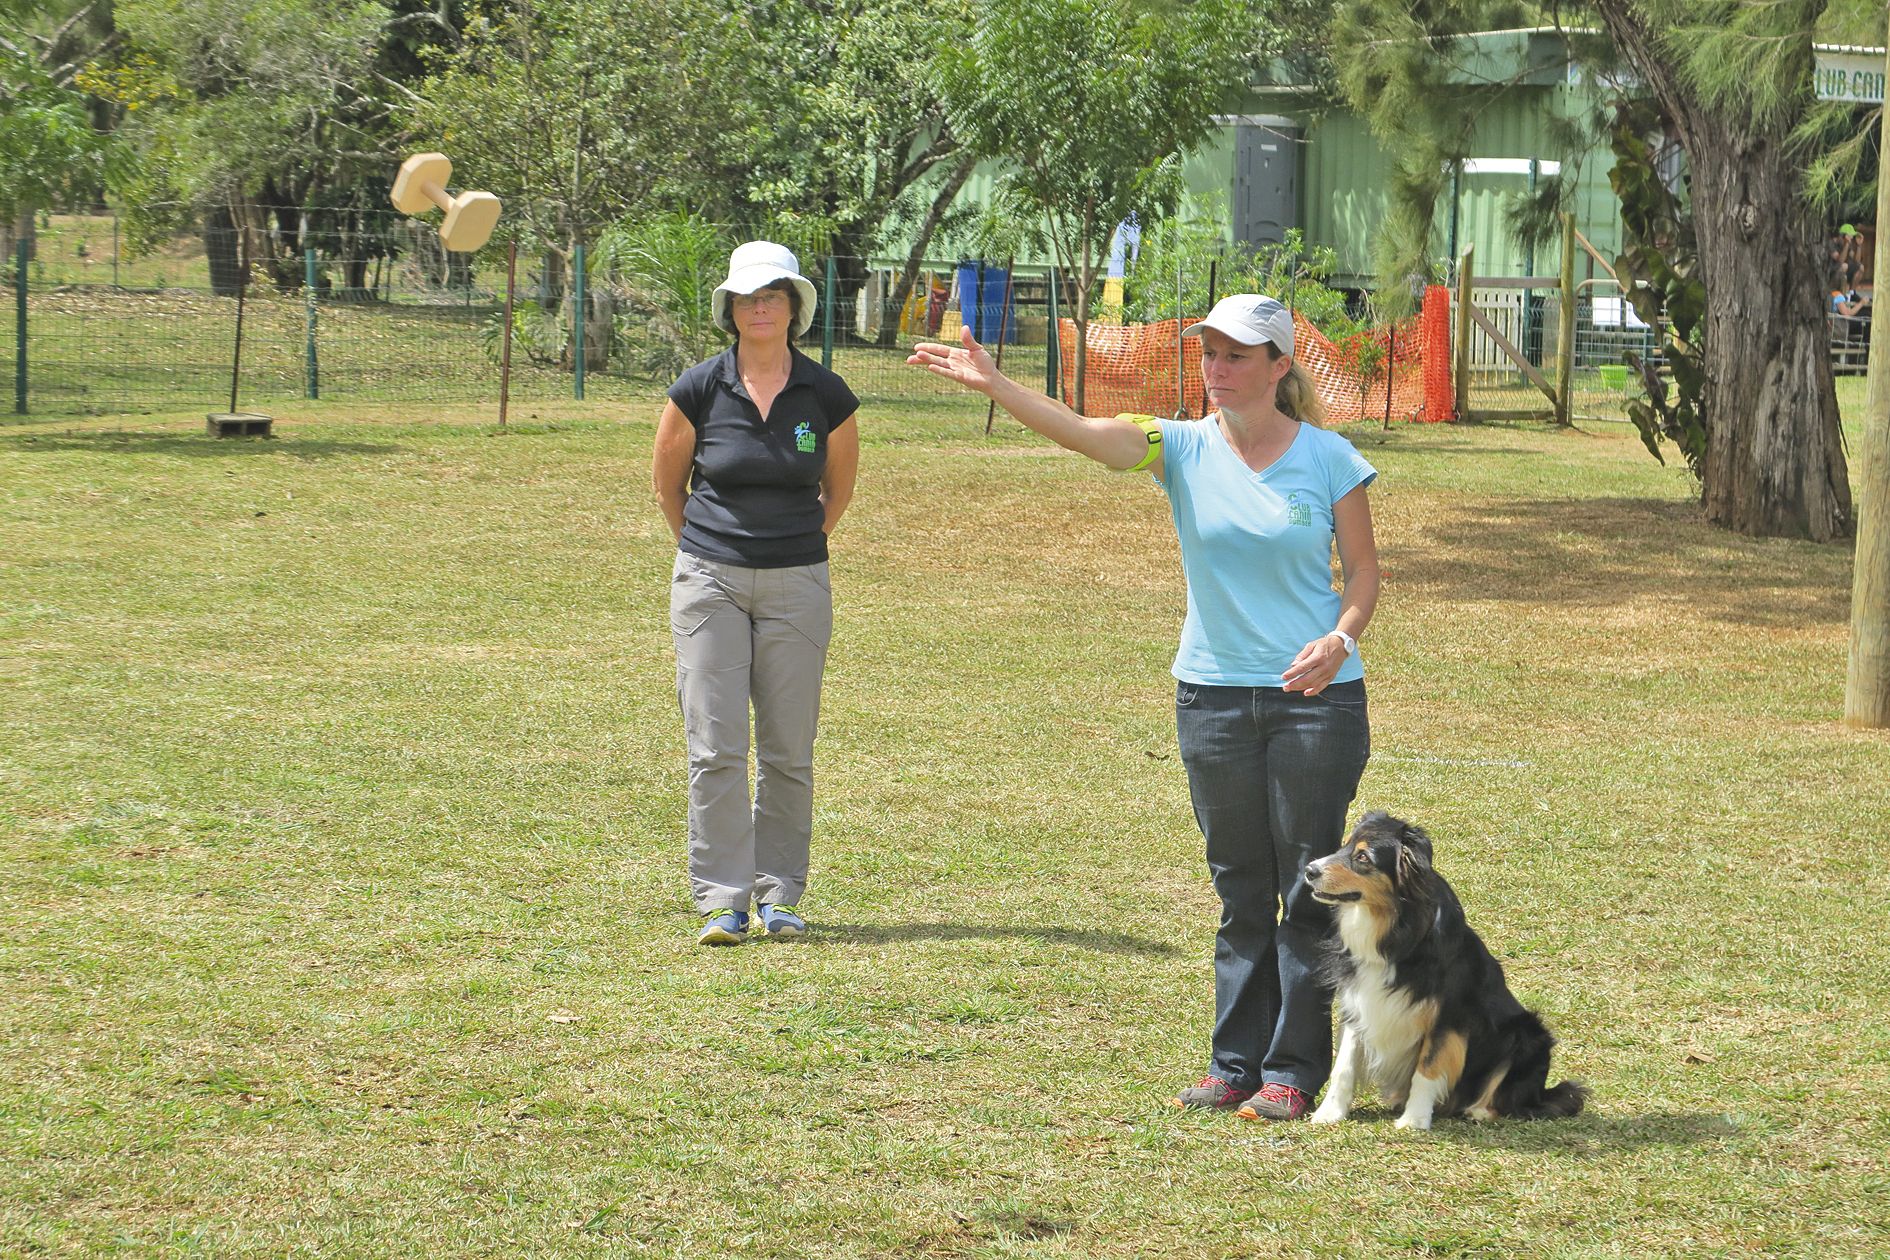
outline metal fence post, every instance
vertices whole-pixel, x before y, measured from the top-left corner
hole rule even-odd
[[[320,398],[317,335],[317,270],[316,251],[313,247],[305,249],[306,369],[306,397],[312,400]]]
[[[836,277],[835,259],[830,254],[826,260],[823,306],[822,363],[823,368],[831,369],[833,356]]]
[[[238,284],[236,298],[236,305],[229,412],[233,417],[237,411],[239,390],[241,355],[247,285],[250,276],[246,228],[240,224],[236,228],[238,235]]]
[[[575,303],[573,345],[574,349],[574,400],[584,400],[585,366],[585,325],[587,321],[585,261],[585,248],[581,243],[575,246],[573,271],[574,275],[574,299]]]
[[[1531,356],[1532,290],[1526,287],[1522,290],[1521,333],[1521,347],[1525,357]],[[1540,160],[1532,157],[1529,161],[1528,182],[1528,198],[1532,204],[1535,200]],[[1525,247],[1524,277],[1534,277],[1536,268],[1536,256],[1534,242],[1532,238]],[[1541,367],[1541,341],[1539,329],[1532,362]]]
[[[27,414],[28,360],[28,342],[27,271],[29,248],[28,241],[24,238],[18,241],[15,278],[16,300],[16,359],[15,382],[15,413]]]

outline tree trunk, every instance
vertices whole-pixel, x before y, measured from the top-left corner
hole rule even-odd
[[[1079,265],[1075,268],[1078,282],[1074,319],[1076,343],[1074,349],[1073,368],[1075,379],[1073,393],[1073,406],[1078,415],[1086,415],[1087,330],[1089,322],[1090,296],[1094,281],[1094,256],[1090,239],[1090,216],[1086,213],[1083,220],[1083,240]]]
[[[548,248],[543,253],[543,265],[540,276],[538,301],[542,309],[548,312],[556,309],[562,301],[566,285],[566,257],[557,250]]]
[[[1829,351],[1829,332],[1823,308],[1822,238],[1818,220],[1797,193],[1802,177],[1777,140],[1730,133],[1715,120],[1695,120],[1693,134],[1709,138],[1697,156],[1690,152],[1695,219],[1707,305],[1702,337],[1708,441],[1702,469],[1702,505],[1710,522],[1745,534],[1836,541],[1852,536],[1852,506]]]
[[[975,158],[966,158],[952,170],[939,190],[918,229],[890,303],[890,309],[895,313],[903,311],[922,265],[929,243],[946,213],[975,166]],[[881,346],[892,346],[899,335],[897,314],[893,318],[882,323],[878,340]]]
[[[592,287],[587,283],[586,293],[585,364],[587,372],[602,371],[608,367],[613,318],[615,305],[613,294],[603,286]]]
[[[1802,175],[1788,152],[1788,137],[1811,103],[1811,13],[1808,7],[1802,30],[1803,83],[1797,108],[1763,127],[1701,100],[1629,0],[1597,0],[1596,8],[1612,40],[1675,125],[1688,160],[1707,314],[1701,332],[1707,453],[1701,467],[1702,505],[1710,522],[1747,534],[1835,541],[1850,537],[1853,521],[1822,303],[1826,290],[1818,218],[1801,197]]]
[[[1089,264],[1087,258],[1078,273],[1078,287],[1074,315],[1075,340],[1073,366],[1074,381],[1073,392],[1073,407],[1079,415],[1086,415],[1086,387],[1087,331],[1089,320],[1090,283]]]
[[[241,286],[238,229],[235,219],[226,205],[219,204],[206,211],[203,217],[202,235],[205,246],[212,295],[227,297],[235,296]]]
[[[5,271],[16,262],[19,242],[27,242],[29,263],[36,257],[37,226],[35,213],[29,208],[21,208],[12,223],[0,222],[0,271]]]

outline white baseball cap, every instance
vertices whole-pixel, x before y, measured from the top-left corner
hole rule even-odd
[[[1182,336],[1194,336],[1211,327],[1246,347],[1270,342],[1284,354],[1292,355],[1294,346],[1293,316],[1280,302],[1268,296],[1256,294],[1234,294],[1219,300],[1205,319],[1188,327]]]
[[[727,278],[714,291],[712,297],[712,317],[717,327],[732,334],[735,329],[730,313],[730,296],[753,294],[779,280],[789,279],[800,296],[799,309],[794,334],[799,336],[805,333],[813,321],[817,297],[814,285],[800,274],[795,254],[785,247],[768,241],[750,241],[739,246],[731,253]]]

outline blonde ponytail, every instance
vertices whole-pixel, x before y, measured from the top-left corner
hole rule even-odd
[[[1314,383],[1295,358],[1287,373],[1277,384],[1275,404],[1278,410],[1289,417],[1322,427],[1327,419],[1326,408],[1319,397]]]

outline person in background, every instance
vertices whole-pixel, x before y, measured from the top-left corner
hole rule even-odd
[[[653,474],[656,499],[679,546],[672,571],[670,614],[688,755],[688,862],[695,908],[704,918],[696,938],[705,945],[739,945],[749,933],[751,898],[767,936],[798,938],[808,927],[798,908],[808,879],[812,828],[812,753],[833,614],[827,543],[851,500],[858,463],[857,398],[842,379],[794,348],[812,322],[816,296],[791,250],[759,240],[732,253],[727,277],[711,296],[714,321],[735,338],[725,351],[689,369],[672,385],[654,437]],[[748,760],[752,706],[756,770],[750,799]]]
[[[1086,417],[1003,376],[966,329],[960,346],[921,342],[907,361],[993,399],[1029,428],[1112,469],[1148,471],[1168,493],[1187,587],[1187,610],[1173,666],[1178,741],[1222,914],[1215,949],[1215,1015],[1206,1074],[1174,1098],[1176,1106],[1226,1109],[1248,1119],[1297,1120],[1326,1080],[1332,1062],[1331,995],[1319,975],[1330,919],[1302,879],[1307,863],[1336,849],[1370,751],[1367,699],[1358,643],[1375,611],[1380,575],[1366,489],[1377,473],[1342,436],[1319,427],[1324,412],[1308,375],[1295,363],[1292,315],[1272,297],[1242,293],[1224,299],[1183,335],[1200,336],[1209,414],[1202,422]],[[1335,541],[1343,572],[1343,589],[1333,590],[1330,565]]]

